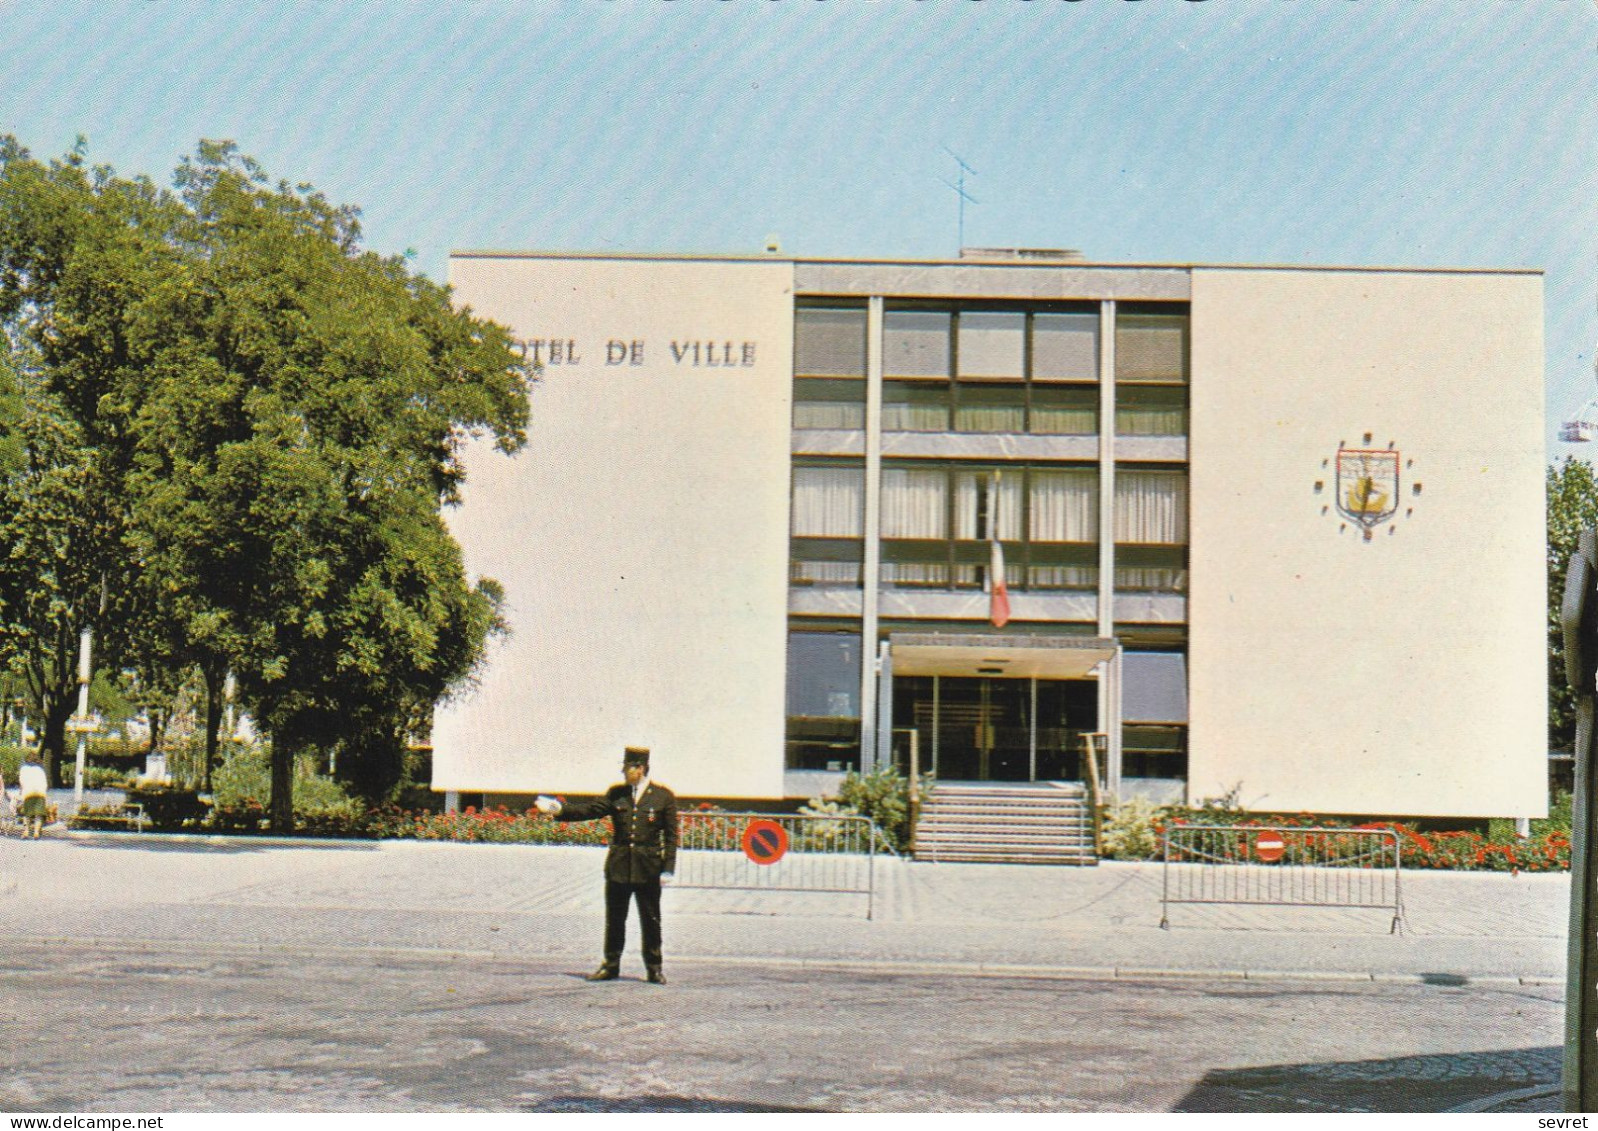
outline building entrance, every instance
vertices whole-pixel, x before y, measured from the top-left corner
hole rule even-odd
[[[917,733],[921,771],[934,772],[942,781],[1021,781],[1082,780],[1081,734],[1098,731],[1097,681],[955,676],[898,676],[893,679],[894,756],[902,770],[908,766],[909,731]]]

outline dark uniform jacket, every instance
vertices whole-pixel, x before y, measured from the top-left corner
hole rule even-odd
[[[635,807],[631,787],[623,783],[611,787],[602,799],[586,802],[577,801],[565,803],[556,818],[563,821],[584,821],[610,817],[613,827],[613,837],[605,865],[606,878],[611,882],[636,884],[657,881],[662,874],[674,871],[679,838],[676,796],[668,788],[650,782]]]

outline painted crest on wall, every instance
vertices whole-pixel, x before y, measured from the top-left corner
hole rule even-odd
[[[1364,540],[1369,542],[1377,528],[1390,522],[1403,509],[1407,516],[1413,509],[1406,507],[1402,495],[1404,488],[1404,468],[1413,468],[1413,460],[1405,462],[1394,445],[1381,449],[1368,446],[1354,447],[1340,443],[1334,459],[1324,462],[1333,472],[1331,505],[1323,508],[1323,513],[1333,510],[1347,523],[1360,530]],[[1413,495],[1420,495],[1420,483],[1411,483],[1408,488]],[[1315,484],[1318,494],[1325,488],[1324,480]],[[1369,446],[1372,437],[1367,433],[1363,441]]]

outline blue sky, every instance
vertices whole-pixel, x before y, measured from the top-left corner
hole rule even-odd
[[[1103,261],[1539,267],[1546,272],[1549,454],[1587,453],[1554,440],[1559,418],[1593,395],[1598,312],[1598,5],[1588,0],[547,0],[519,3],[0,3],[0,127],[41,155],[58,155],[85,134],[93,160],[163,178],[200,137],[233,138],[275,176],[314,183],[335,200],[361,205],[370,246],[392,253],[414,248],[417,268],[442,279],[450,248],[756,252],[770,233],[797,256],[952,256],[958,248],[954,150],[970,164],[967,245],[1073,247]]]

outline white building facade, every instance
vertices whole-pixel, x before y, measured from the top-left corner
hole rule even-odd
[[[477,685],[440,709],[434,727],[434,788],[492,795],[598,791],[613,779],[624,745],[651,746],[657,774],[684,796],[764,800],[815,796],[845,771],[916,760],[944,781],[1076,781],[1085,774],[1082,735],[1103,734],[1103,773],[1114,792],[1195,801],[1224,796],[1257,810],[1428,816],[1541,816],[1547,808],[1541,276],[1538,272],[1101,265],[1024,253],[938,262],[460,253],[450,263],[456,302],[510,327],[540,367],[527,449],[513,459],[473,448],[464,505],[449,517],[472,570],[504,585],[509,635],[493,644]]]

